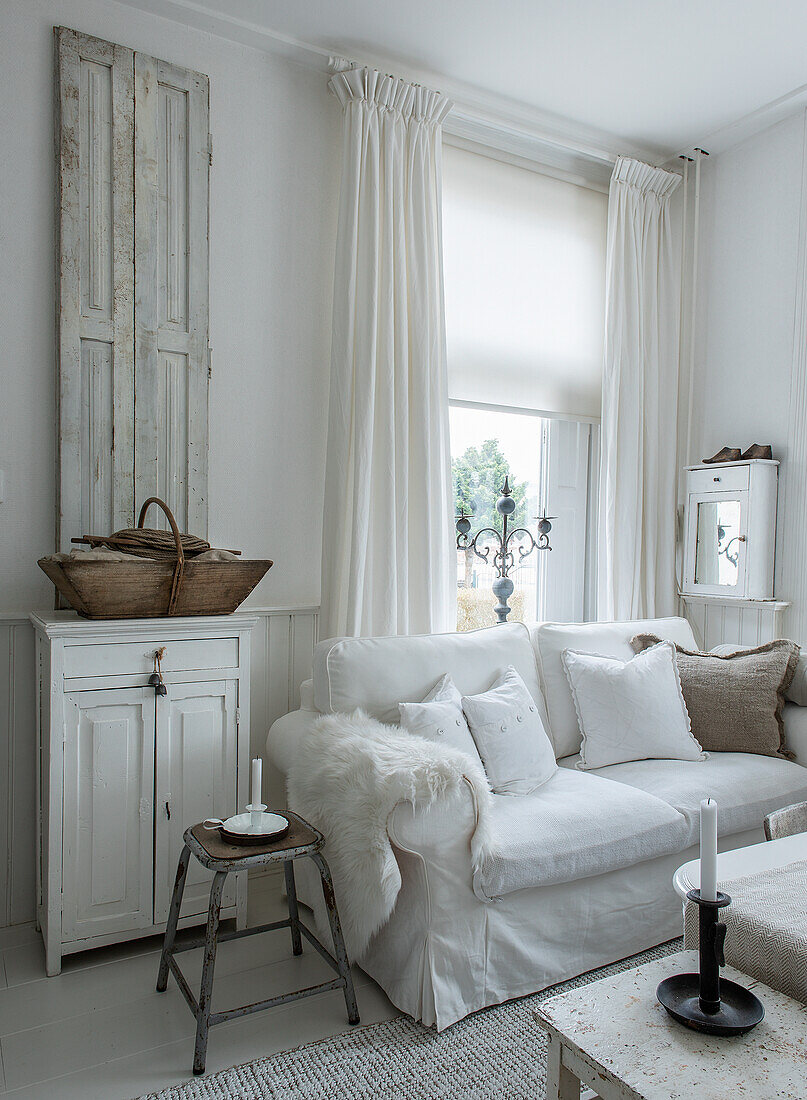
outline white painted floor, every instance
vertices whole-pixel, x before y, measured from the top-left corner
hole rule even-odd
[[[66,957],[59,977],[46,978],[41,938],[32,925],[0,930],[0,1096],[25,1100],[125,1100],[190,1079],[195,1023],[172,977],[165,995],[155,993],[160,941],[154,938]],[[207,1061],[208,1073],[349,1030],[342,992],[337,990],[214,1027],[210,1033]],[[305,940],[302,957],[292,956],[289,932],[283,930],[221,945],[217,956],[213,1011],[301,988],[332,977],[332,972]],[[287,916],[276,876],[266,876],[250,883],[249,923],[265,923]],[[354,967],[354,979],[362,1023],[372,1023],[399,1015],[378,986],[362,972]],[[182,954],[179,960],[192,986],[198,991],[201,950]]]

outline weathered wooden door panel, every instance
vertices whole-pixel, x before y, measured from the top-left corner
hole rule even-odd
[[[183,835],[186,828],[209,817],[225,818],[236,812],[237,738],[237,679],[201,683],[169,684],[167,696],[158,698],[156,791],[155,872],[155,923],[166,921],[177,863],[183,846]],[[182,916],[207,912],[211,875],[193,859],[189,867],[183,903]],[[235,880],[232,875],[226,885],[224,905],[235,904]]]
[[[207,532],[208,374],[208,225],[210,148],[208,78],[65,28],[57,28],[58,258],[59,466],[56,547],[69,551],[71,538],[86,532],[102,533],[133,524],[135,504],[156,493],[169,503],[181,527],[203,535]]]
[[[208,203],[209,185],[208,78],[138,53],[135,58],[135,144],[138,169],[135,186],[136,234],[136,323],[135,346],[136,399],[135,474],[138,499],[157,494],[169,504],[181,528],[207,534],[208,375]]]
[[[133,97],[134,54],[130,50],[63,28],[57,28],[58,277],[57,284],[60,441],[57,516],[57,546],[69,551],[71,537],[89,531],[104,531],[130,524],[134,506],[133,445],[134,386],[133,341],[134,314]]]
[[[154,693],[148,689],[73,692],[65,696],[63,936],[72,940],[147,927],[152,924],[153,862],[153,797],[155,716]]]

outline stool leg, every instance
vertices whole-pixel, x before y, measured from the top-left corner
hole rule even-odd
[[[184,893],[190,854],[190,849],[185,845],[179,859],[164,938],[160,961],[156,988],[158,992],[166,991],[169,972],[169,959],[173,952],[180,910]]]
[[[340,976],[344,981],[344,991],[349,1023],[357,1024],[360,1020],[352,979],[350,965],[345,946],[329,868],[324,858],[318,853],[312,853],[311,857],[318,869],[321,877],[324,897]]]
[[[204,1074],[209,1027],[218,931],[223,888],[228,873],[220,870],[214,876],[211,886],[200,993],[197,1016],[197,1026],[194,1055],[193,1072],[196,1075]]]
[[[299,920],[293,860],[284,861],[284,868],[289,916],[291,924],[291,933],[293,953],[296,957],[302,954],[302,943],[299,928]]]

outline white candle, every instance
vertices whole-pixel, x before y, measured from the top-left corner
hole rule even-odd
[[[716,901],[717,897],[717,804],[712,798],[700,801],[700,885],[701,897],[707,901]]]
[[[261,794],[262,788],[262,758],[256,758],[252,760],[251,771],[251,805],[254,809],[262,804]]]

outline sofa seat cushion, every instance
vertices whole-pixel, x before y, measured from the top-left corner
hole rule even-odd
[[[644,760],[612,765],[598,769],[593,774],[654,796],[664,801],[683,815],[687,824],[686,845],[699,842],[700,801],[710,796],[718,803],[718,835],[726,836],[749,829],[762,828],[763,818],[769,812],[798,801],[807,800],[807,768],[779,758],[744,753],[712,752],[706,760],[696,761],[670,760]],[[561,772],[575,766],[576,757],[560,760]]]
[[[624,787],[593,775],[563,768],[532,794],[515,797],[493,795],[490,813],[490,844],[486,846],[488,854],[474,874],[474,890],[479,898],[491,899],[520,889],[568,882],[625,867],[662,855],[681,850],[686,846],[687,825],[682,815],[660,799],[635,789],[626,795]]]
[[[579,652],[614,658],[627,662],[635,655],[630,640],[637,634],[651,632],[664,639],[687,648],[697,648],[690,624],[683,618],[672,617],[659,619],[575,624],[541,623],[529,626],[538,662],[540,676],[549,718],[548,730],[558,759],[580,751],[581,735],[571,691],[562,662],[562,651],[569,649]]]

